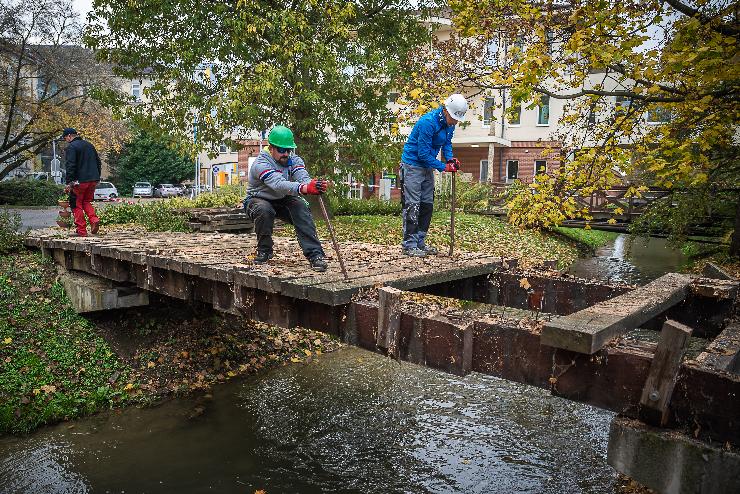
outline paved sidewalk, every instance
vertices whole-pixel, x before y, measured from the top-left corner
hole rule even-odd
[[[58,207],[40,208],[4,207],[0,206],[1,210],[6,210],[12,213],[16,212],[20,214],[24,231],[27,228],[31,229],[48,228],[46,227],[56,226],[56,219],[59,209]]]

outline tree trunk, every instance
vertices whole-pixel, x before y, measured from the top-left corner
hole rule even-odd
[[[736,257],[740,257],[740,200],[738,200],[736,207],[735,226],[733,234],[731,240],[729,251],[730,256]]]

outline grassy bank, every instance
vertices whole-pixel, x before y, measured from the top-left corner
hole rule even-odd
[[[557,259],[559,267],[566,267],[578,257],[580,251],[579,244],[600,245],[607,242],[610,237],[602,232],[586,231],[566,238],[562,235],[544,231],[520,230],[495,217],[461,213],[456,216],[455,231],[456,249],[474,252],[484,252],[499,256],[520,258],[524,267],[539,264],[546,259]],[[402,236],[402,226],[400,216],[336,216],[332,222],[339,241],[354,241],[387,245],[389,248],[398,249]],[[449,248],[449,212],[434,212],[428,238],[429,243],[444,251]],[[317,221],[317,227],[322,238],[329,238],[328,230],[322,221]],[[287,236],[295,235],[289,226],[279,234]]]
[[[110,347],[95,331],[93,326],[70,307],[63,287],[55,280],[54,266],[36,254],[23,252],[0,257],[0,360],[2,367],[0,374],[0,432],[27,432],[43,424],[86,414],[126,402],[130,396],[129,391],[137,385],[128,368],[115,356]]]
[[[152,297],[152,307],[111,312],[83,318],[71,307],[61,284],[57,281],[54,265],[36,253],[22,250],[11,254],[0,256],[0,433],[24,433],[46,424],[90,414],[105,409],[133,404],[147,404],[167,396],[180,393],[203,392],[215,383],[277,365],[309,361],[338,347],[338,343],[329,336],[300,328],[289,330],[219,314],[208,307],[193,307],[183,302]]]
[[[578,228],[556,227],[551,231],[563,236],[575,242],[581,246],[587,251],[592,252],[601,247],[614,240],[618,237],[620,233]]]

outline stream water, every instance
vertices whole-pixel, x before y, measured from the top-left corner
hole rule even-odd
[[[579,277],[599,279],[630,284],[643,285],[659,277],[668,272],[678,272],[686,265],[687,259],[682,252],[668,246],[665,239],[657,238],[631,240],[629,235],[620,234],[615,240],[598,249],[593,257],[579,259],[569,268],[569,273]]]
[[[328,492],[347,493],[614,493],[617,474],[606,463],[607,436],[612,413],[548,395],[547,391],[474,373],[460,378],[415,365],[399,363],[359,349],[346,348],[305,365],[290,365],[218,386],[210,399],[194,397],[176,399],[153,408],[120,410],[44,428],[26,437],[0,437],[0,493],[179,492],[250,493],[263,488],[267,494]],[[683,258],[657,241],[627,250],[622,236],[601,250],[594,259],[582,259],[572,268],[574,274],[642,284],[681,265]]]
[[[530,493],[612,493],[616,474],[604,461],[611,413],[547,395],[546,391],[478,374],[460,378],[418,366],[393,361],[355,348],[346,348],[306,365],[290,365],[217,387],[212,400],[177,399],[151,409],[129,409],[45,428],[27,437],[0,438],[0,493],[169,492],[251,492],[264,488],[268,494],[293,492]],[[192,412],[204,406],[202,415]]]

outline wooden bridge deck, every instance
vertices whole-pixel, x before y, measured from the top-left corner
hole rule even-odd
[[[475,253],[457,253],[450,257],[442,255],[423,258],[414,258],[403,255],[400,248],[390,248],[380,245],[342,242],[340,246],[349,277],[345,281],[330,242],[324,242],[329,268],[323,273],[312,271],[294,238],[275,237],[275,257],[267,265],[256,265],[251,260],[256,248],[256,238],[252,235],[181,233],[161,233],[121,230],[98,236],[76,237],[54,230],[37,230],[26,239],[26,245],[47,250],[62,264],[118,281],[143,281],[146,288],[167,293],[171,291],[158,286],[179,275],[186,275],[190,280],[201,279],[238,285],[330,305],[346,304],[361,289],[384,285],[406,290],[491,273],[501,268],[501,258]]]

